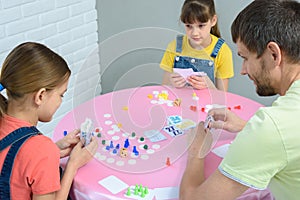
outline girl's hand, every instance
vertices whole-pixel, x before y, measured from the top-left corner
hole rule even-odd
[[[63,138],[60,140],[56,142],[56,144],[60,150],[60,157],[62,158],[70,155],[70,153],[74,146],[75,145],[79,142],[80,138],[76,135],[81,131],[77,129],[69,133]]]
[[[170,82],[172,85],[173,86],[177,88],[181,88],[185,86],[186,85],[186,81],[182,76],[177,73],[171,73],[170,76]]]
[[[216,89],[215,85],[213,83],[208,76],[202,76],[192,75],[187,78],[188,82],[193,88],[198,89],[206,89],[204,88]]]
[[[76,144],[71,152],[69,159],[68,164],[73,166],[77,169],[81,167],[91,160],[93,156],[96,152],[98,147],[98,142],[96,138],[94,137],[92,137],[91,141],[85,148],[81,141],[80,141]]]

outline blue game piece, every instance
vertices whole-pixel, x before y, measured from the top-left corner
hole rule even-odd
[[[129,141],[130,140],[126,139],[124,144],[124,148],[128,148],[129,146]]]
[[[117,144],[116,147],[116,149],[119,149],[120,148],[120,144]]]
[[[67,135],[67,131],[64,131],[63,134],[65,137]]]
[[[110,144],[110,148],[114,148],[113,143],[113,141],[111,141]]]
[[[114,149],[113,152],[113,154],[117,154],[117,149]]]
[[[106,150],[110,150],[110,146],[106,146]]]
[[[139,154],[139,153],[136,148],[136,146],[134,146],[133,148],[133,152],[137,157]]]

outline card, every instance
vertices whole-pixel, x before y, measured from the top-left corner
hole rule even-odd
[[[207,115],[206,119],[204,123],[204,127],[205,129],[208,128],[210,129],[210,123],[214,121],[214,119],[211,115]]]
[[[163,135],[160,131],[156,130],[148,130],[150,131],[145,131],[144,133],[145,137],[146,137],[152,142],[158,142],[164,140],[166,140],[167,139],[165,135]]]
[[[87,146],[90,142],[93,135],[93,124],[91,120],[87,118],[86,117],[85,123],[84,121],[81,125],[81,128],[80,139],[84,145],[85,146]]]
[[[186,130],[196,127],[197,124],[193,121],[189,119],[183,119],[181,123],[179,124],[174,125],[177,126],[175,127],[181,130]]]
[[[182,135],[184,132],[181,130],[177,128],[173,125],[169,125],[171,126],[167,126],[162,129],[171,136],[174,137],[180,135]]]
[[[223,145],[213,149],[212,152],[216,154],[218,156],[222,158],[224,158],[229,148],[230,144],[227,144]]]
[[[124,182],[115,176],[111,175],[97,182],[101,185],[108,190],[113,194],[116,194],[128,188],[128,185]]]
[[[182,76],[182,77],[186,79],[190,76],[193,75],[200,76],[204,76],[208,75],[204,72],[194,72],[192,68],[173,68],[173,72],[177,73]]]
[[[182,117],[177,115],[173,115],[175,116],[169,116],[168,119],[168,123],[169,125],[173,125],[178,124],[182,122]]]
[[[155,193],[156,200],[160,200],[175,199],[179,199],[179,188],[177,187],[166,187],[164,188],[158,188],[154,189],[154,193]]]

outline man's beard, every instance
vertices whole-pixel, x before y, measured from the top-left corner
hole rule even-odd
[[[272,96],[278,94],[274,91],[276,90],[271,86],[270,74],[269,71],[267,71],[265,64],[265,63],[262,59],[261,64],[262,70],[260,74],[259,81],[258,79],[253,77],[255,82],[257,86],[257,87],[256,91],[259,96]]]

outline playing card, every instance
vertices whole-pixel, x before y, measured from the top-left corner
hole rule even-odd
[[[85,146],[86,146],[90,143],[92,135],[93,135],[93,124],[91,120],[87,118],[81,125],[81,128],[80,139]]]
[[[207,129],[205,128],[210,128],[210,123],[215,120],[214,119],[211,115],[207,115],[206,119],[204,123],[204,128]]]

